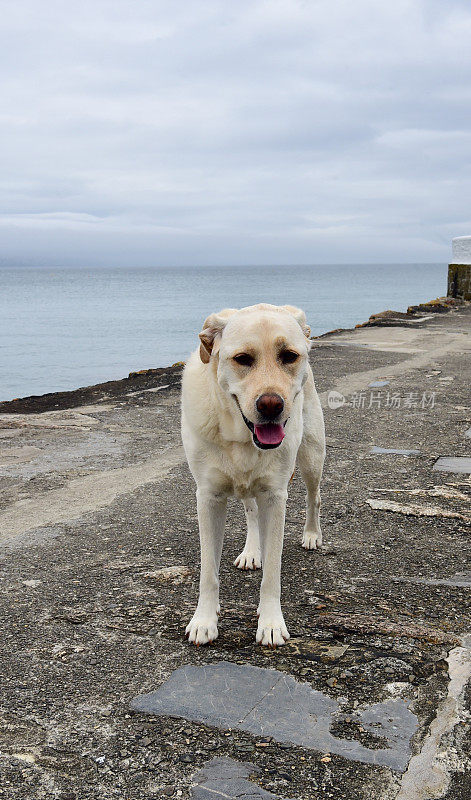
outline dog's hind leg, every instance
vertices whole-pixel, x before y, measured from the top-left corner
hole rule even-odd
[[[240,569],[245,570],[255,570],[261,568],[261,557],[258,518],[258,508],[255,498],[246,498],[243,501],[247,525],[247,536],[245,545],[243,550],[234,561],[234,565]]]
[[[322,535],[320,523],[320,507],[321,503],[320,488],[324,456],[323,446],[308,435],[304,437],[298,452],[297,462],[307,489],[306,520],[302,540],[302,547],[309,550],[319,548],[322,543]]]

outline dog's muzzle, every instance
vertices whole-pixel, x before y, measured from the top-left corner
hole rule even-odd
[[[254,444],[261,449],[274,449],[280,446],[285,435],[284,430],[287,420],[281,424],[277,424],[269,422],[256,425],[246,418],[241,409],[237,398],[234,396],[245,424],[251,432]]]

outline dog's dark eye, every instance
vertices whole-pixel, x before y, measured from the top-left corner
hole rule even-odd
[[[299,354],[293,351],[288,351],[288,350],[280,353],[280,358],[283,364],[289,364],[293,363],[299,358]]]
[[[254,363],[254,359],[251,355],[244,353],[237,355],[233,357],[233,360],[237,363],[244,366],[250,366]]]

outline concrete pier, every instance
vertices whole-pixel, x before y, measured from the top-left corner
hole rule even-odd
[[[0,798],[15,800],[143,800],[252,797],[267,800],[426,800],[471,798],[471,719],[469,714],[471,663],[471,501],[470,462],[471,304],[455,302],[450,310],[432,303],[408,314],[375,315],[366,326],[314,339],[310,358],[326,419],[327,458],[322,487],[323,548],[308,553],[301,548],[305,489],[297,473],[290,484],[283,561],[283,608],[292,639],[276,652],[255,645],[257,599],[261,573],[239,572],[232,564],[244,541],[245,521],[240,503],[230,503],[222,562],[220,636],[212,647],[190,647],[183,634],[197,598],[199,547],[194,485],[181,448],[179,426],[179,367],[134,375],[128,379],[78,391],[0,404],[0,740]]]
[[[471,300],[471,236],[454,237],[452,244],[452,263],[449,264],[448,277],[448,286],[447,295],[451,297],[467,300]]]

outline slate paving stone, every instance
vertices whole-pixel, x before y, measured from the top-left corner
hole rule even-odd
[[[250,775],[261,771],[251,763],[240,763],[225,757],[220,757],[212,760],[196,773],[193,779],[194,783],[189,796],[195,800],[295,800],[291,798],[282,798],[267,791],[253,782],[246,779]]]
[[[407,582],[430,585],[433,586],[446,586],[462,588],[471,588],[471,572],[461,572],[453,575],[448,578],[428,578],[412,577],[408,578],[402,577],[398,578],[394,577],[391,580],[399,582]]]
[[[339,713],[339,706],[336,700],[312,688],[310,684],[298,682],[291,676],[279,671],[222,661],[218,663],[199,667],[188,665],[175,670],[167,681],[156,691],[135,698],[130,705],[134,710],[156,715],[168,715],[223,728],[236,728],[258,736],[271,737],[278,742],[289,742],[309,749],[339,754],[349,759],[388,767],[402,772],[407,765],[410,753],[410,740],[417,727],[417,719],[403,700],[392,699],[366,707],[358,713],[360,724],[373,735],[387,741],[389,747],[367,748],[357,741],[338,738],[329,733],[333,716]]]
[[[414,455],[420,455],[420,451],[413,449],[402,449],[384,448],[373,446],[370,451],[371,454],[390,454],[407,456]]]
[[[471,474],[471,457],[439,457],[433,466],[433,470],[457,473],[466,473]]]

